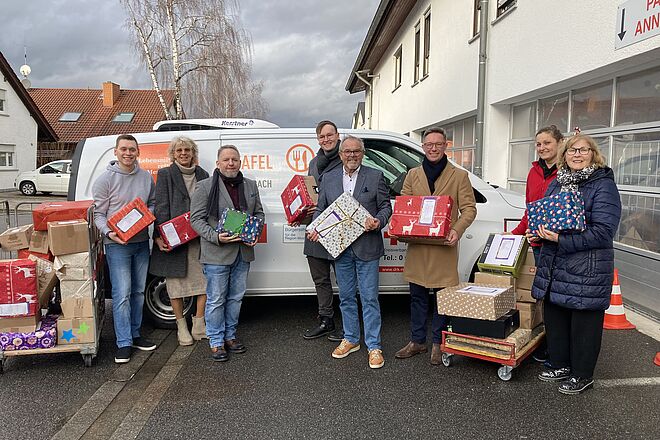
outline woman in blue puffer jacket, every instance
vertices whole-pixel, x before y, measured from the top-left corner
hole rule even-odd
[[[577,394],[593,386],[593,373],[601,346],[604,312],[609,306],[613,277],[614,262],[613,239],[618,227],[621,213],[620,196],[614,180],[613,171],[605,165],[605,161],[594,140],[587,135],[576,135],[568,140],[559,150],[559,168],[556,181],[549,186],[545,196],[568,191],[577,191],[581,193],[585,203],[586,229],[581,232],[553,232],[543,227],[539,229],[538,236],[543,243],[531,294],[538,299],[544,299],[544,316],[551,368],[541,373],[538,379],[549,382],[560,382],[559,391],[565,394]]]

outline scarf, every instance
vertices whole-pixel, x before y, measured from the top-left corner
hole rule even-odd
[[[232,178],[224,176],[217,168],[213,171],[212,184],[210,190],[206,208],[206,212],[207,216],[215,216],[216,219],[220,219],[221,213],[219,205],[220,181],[222,181],[228,188],[228,193],[230,188],[235,189],[238,193],[238,207],[232,198],[234,204],[234,208],[238,209],[242,211],[247,211],[247,204],[245,197],[243,186],[243,177],[242,172],[239,171],[237,176]]]
[[[554,164],[550,167],[549,168],[547,164],[543,159],[539,159],[538,162],[539,165],[542,169],[544,177],[544,179],[548,179],[556,168],[556,163]]]
[[[435,191],[435,182],[444,170],[448,162],[448,159],[446,155],[444,155],[438,162],[434,163],[430,162],[426,157],[423,159],[422,166],[428,181],[429,187],[432,195]]]
[[[557,175],[557,181],[561,186],[561,192],[577,192],[579,184],[587,180],[591,175],[598,168],[593,164],[583,169],[576,171],[571,171],[570,168],[566,167],[559,168]]]
[[[339,149],[340,142],[338,141],[333,149],[329,151],[325,151],[321,147],[317,153],[317,166],[319,175],[323,174],[323,171],[338,157]]]

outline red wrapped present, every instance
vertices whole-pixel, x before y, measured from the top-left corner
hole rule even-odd
[[[127,241],[141,231],[146,228],[155,221],[155,217],[148,208],[146,204],[138,197],[123,207],[108,219],[108,225],[117,235],[122,241]]]
[[[34,231],[47,231],[47,226],[48,222],[57,221],[78,220],[76,219],[88,220],[87,215],[88,210],[93,203],[93,200],[87,200],[83,201],[74,201],[46,202],[42,203],[32,210]]]
[[[197,232],[192,227],[190,223],[190,212],[187,212],[168,221],[163,223],[158,226],[160,234],[165,243],[171,248],[174,248],[180,245],[188,242],[198,237]]]
[[[316,190],[316,182],[314,176],[309,176],[295,175],[281,194],[281,199],[283,203],[285,215],[289,223],[300,223],[308,218],[309,209],[313,207],[317,204],[318,196]]]
[[[17,259],[13,260],[0,260],[0,317],[11,317],[32,316],[36,314],[39,309],[39,300],[37,294],[37,276],[36,263],[28,259]]]
[[[451,213],[453,205],[453,199],[449,196],[397,196],[396,198],[388,232],[392,235],[404,237],[435,238],[445,239],[451,230]]]
[[[28,249],[22,249],[17,252],[17,257],[18,259],[22,259],[29,258],[30,255],[32,255],[42,259],[50,261],[54,261],[54,256],[53,254],[49,252],[46,254],[31,251]]]

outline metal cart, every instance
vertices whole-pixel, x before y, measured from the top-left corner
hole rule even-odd
[[[87,218],[89,226],[89,239],[90,267],[93,281],[90,285],[89,292],[93,299],[93,310],[95,326],[94,342],[75,344],[58,345],[45,349],[39,349],[4,351],[0,350],[0,374],[4,369],[4,364],[9,357],[59,353],[80,352],[86,367],[91,367],[99,349],[100,337],[103,326],[105,311],[105,301],[103,287],[103,280],[97,278],[103,272],[96,269],[104,264],[103,245],[102,239],[93,221],[93,211],[94,207],[92,204],[87,213]],[[7,221],[7,228],[19,225],[19,209],[24,205],[29,205],[28,209],[21,210],[24,214],[28,212],[31,214],[33,206],[42,202],[23,202],[16,205],[14,216],[15,224],[11,226]],[[5,215],[4,211],[6,207],[8,219],[8,204],[4,205],[0,200],[0,216]]]
[[[544,326],[540,325],[532,331],[532,339],[516,351],[515,344],[503,340],[456,333],[447,331],[442,332],[441,356],[442,364],[446,367],[451,367],[454,354],[501,364],[496,373],[501,380],[508,381],[512,378],[512,370],[517,367],[538,347],[545,336]]]

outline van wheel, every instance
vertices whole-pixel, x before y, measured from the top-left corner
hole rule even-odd
[[[144,317],[150,321],[156,328],[176,329],[176,319],[172,309],[166,286],[166,280],[162,277],[151,277],[148,281],[145,292]],[[194,297],[184,298],[184,315],[187,319],[191,316],[193,311]]]
[[[34,183],[30,181],[25,181],[20,184],[19,188],[22,194],[29,196],[32,196],[36,194],[36,188]]]

